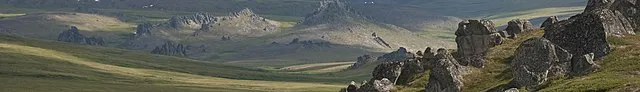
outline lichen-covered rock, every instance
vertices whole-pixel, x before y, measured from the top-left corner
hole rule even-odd
[[[169,41],[167,42],[162,46],[158,46],[150,53],[156,54],[172,56],[187,56],[187,47],[185,45],[181,44],[175,43]]]
[[[378,57],[376,61],[381,62],[385,62],[402,61],[407,60],[415,58],[415,54],[412,53],[407,51],[407,49],[403,47],[400,47],[398,50],[387,54],[381,55],[383,56]]]
[[[614,26],[615,24],[606,23],[607,19],[603,19],[603,16],[597,14],[589,13],[584,13],[571,17],[570,19],[558,22],[548,28],[545,28],[545,32],[544,37],[559,46],[565,49],[570,53],[576,55],[582,55],[592,53],[594,53],[597,60],[608,54],[611,50],[608,43],[607,38],[607,30],[611,30],[606,26]]]
[[[425,86],[425,91],[428,92],[460,92],[462,89],[463,85],[462,80],[463,80],[462,73],[463,68],[461,67],[445,49],[439,49],[438,51],[438,55],[435,56],[439,59],[434,61],[430,61],[429,63],[431,67],[431,70],[428,83]]]
[[[510,84],[511,86],[520,87],[526,87],[533,90],[537,89],[540,85],[546,82],[548,78],[553,77],[560,76],[558,75],[549,75],[552,74],[565,74],[562,72],[566,72],[567,66],[563,65],[569,62],[570,54],[566,53],[560,53],[562,52],[561,48],[555,45],[548,40],[544,38],[536,37],[527,40],[523,42],[517,50],[511,64],[511,68],[513,71],[513,79]],[[561,68],[558,70],[551,69],[554,67]]]
[[[373,80],[373,82],[365,84],[361,88],[356,91],[358,92],[389,92],[394,89],[394,83],[390,80],[386,78],[384,78],[377,80]]]
[[[424,69],[422,65],[421,61],[417,60],[405,60],[402,69],[401,73],[397,80],[396,84],[399,85],[404,85],[408,84],[414,80],[421,77],[420,75],[424,72]]]
[[[636,0],[589,0],[587,6],[582,14],[596,14],[599,21],[592,21],[604,27],[604,31],[611,35],[619,36],[629,34],[635,34],[634,30],[635,31],[640,31],[638,27],[640,27],[640,12],[637,13],[639,6]]]
[[[349,68],[352,69],[356,69],[363,65],[368,64],[366,63],[372,62],[374,61],[372,57],[369,55],[362,55],[364,56],[360,56],[356,59],[358,60]]]
[[[553,25],[553,24],[558,22],[558,20],[557,16],[552,16],[550,17],[549,17],[542,23],[540,28],[545,28],[550,26]]]
[[[72,43],[80,44],[95,45],[104,45],[104,41],[102,38],[98,37],[87,37],[83,35],[80,33],[78,28],[74,26],[71,27],[71,28],[59,34],[57,41],[67,42]]]
[[[530,31],[533,29],[533,26],[531,22],[525,19],[515,19],[510,21],[509,20],[507,28],[505,29],[510,36],[510,38],[515,38],[517,34],[519,34],[523,32]]]
[[[502,38],[496,30],[494,23],[488,20],[467,20],[459,23],[458,29],[455,33],[457,37],[456,38],[457,45],[459,53],[461,57],[460,62],[467,62],[473,66],[481,68],[484,67],[484,62],[486,61],[485,57],[489,49],[490,48],[498,45]]]
[[[574,76],[578,76],[585,75],[592,72],[596,71],[596,70],[599,66],[593,61],[594,55],[593,53],[589,53],[591,54],[579,55],[577,56],[572,59],[571,65],[571,69],[570,75]]]
[[[389,79],[394,85],[396,82],[396,81],[400,75],[401,74],[404,63],[402,62],[396,61],[394,62],[384,62],[376,67],[372,73],[373,79],[372,77],[371,81],[376,80],[380,80],[384,78],[385,78]]]

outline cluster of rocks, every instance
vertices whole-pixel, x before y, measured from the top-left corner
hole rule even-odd
[[[139,24],[136,28],[136,30],[135,35],[138,36],[151,35],[151,31],[153,27],[153,25],[149,23],[145,23],[143,24]]]
[[[165,45],[155,47],[151,53],[156,54],[172,56],[187,56],[187,50],[188,50],[187,46],[186,46],[182,44],[175,43],[168,41],[164,44]]]
[[[399,49],[390,53],[388,53],[378,57],[376,60],[376,61],[381,62],[387,62],[398,61],[402,61],[406,60],[413,59],[415,58],[415,54],[412,53],[407,51],[407,49],[403,47],[400,47]]]
[[[83,35],[80,33],[78,28],[74,26],[71,27],[71,28],[59,34],[57,41],[67,42],[72,43],[80,44],[95,45],[104,45],[104,41],[102,38],[98,37],[87,37]]]
[[[518,33],[519,34],[523,32],[530,31],[534,30],[533,29],[533,24],[529,21],[525,19],[516,19],[509,21],[506,29],[505,30],[507,34],[505,36],[504,32],[500,32],[502,33],[501,36],[503,37],[516,38]]]
[[[356,69],[366,64],[374,61],[372,57],[369,55],[362,55],[364,56],[360,56],[358,57],[356,62],[352,65],[351,65],[349,69]]]
[[[196,13],[195,15],[191,16],[185,16],[179,17],[175,16],[169,19],[169,26],[173,28],[180,28],[184,27],[191,28],[200,28],[202,25],[207,24],[214,23],[218,21],[218,18],[217,18],[213,15],[206,13]]]
[[[586,74],[592,72],[596,70],[598,66],[593,62],[593,53],[575,56],[574,55],[561,47],[563,46],[558,46],[553,43],[545,38],[539,37],[535,37],[537,38],[532,38],[525,41],[518,48],[515,56],[511,64],[511,68],[514,72],[513,73],[514,79],[510,82],[509,86],[514,87],[526,87],[532,90],[538,89],[540,85],[547,82],[550,78],[554,78],[561,77],[567,75],[574,76],[578,76]]]
[[[369,82],[364,82],[359,88],[353,81],[347,88],[343,88],[340,92],[389,92],[394,89],[394,85],[408,85],[414,80],[421,77],[427,68],[431,70],[429,83],[425,87],[427,92],[460,92],[463,85],[461,74],[466,71],[466,67],[459,64],[455,58],[444,49],[439,49],[436,54],[429,49],[424,52],[425,53],[414,57],[412,53],[408,52],[403,48],[402,48],[387,55],[390,56],[380,56],[379,58],[385,57],[398,56],[391,61],[377,61],[382,63],[375,68],[372,74],[373,75]],[[407,58],[404,54],[411,54],[412,58]],[[424,56],[424,54],[431,54],[428,56]]]
[[[495,24],[488,20],[467,20],[459,23],[459,26],[456,32],[455,31],[458,52],[461,56],[459,60],[461,65],[467,65],[471,64],[472,66],[481,68],[484,67],[484,62],[486,61],[485,57],[489,49],[489,48],[493,47],[502,43],[502,38],[495,28]]]
[[[229,16],[217,17],[210,14],[204,13],[197,13],[193,16],[173,17],[169,20],[169,26],[172,28],[179,28],[196,29],[196,32],[193,33],[192,36],[197,36],[205,32],[210,32],[214,31],[219,34],[236,35],[249,36],[258,35],[262,35],[266,33],[273,32],[278,26],[266,19],[261,17],[254,13],[250,9],[246,8],[235,13],[231,13]]]
[[[319,41],[303,40],[302,41],[298,38],[296,38],[294,39],[288,44],[286,45],[289,46],[301,46],[305,48],[324,47],[331,47],[331,43],[323,41]]]

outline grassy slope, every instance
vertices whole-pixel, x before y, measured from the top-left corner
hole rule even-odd
[[[225,79],[216,77],[234,77],[242,79],[257,79],[270,80],[274,79],[279,80],[281,79],[293,81],[308,78],[297,76],[289,76],[280,74],[263,72],[237,67],[170,57],[150,55],[134,52],[115,49],[78,46],[53,42],[25,39],[2,35],[0,46],[0,77],[0,81],[14,85],[4,85],[0,86],[5,91],[36,91],[40,90],[55,91],[168,91],[172,90],[207,91],[273,91],[277,90],[282,91],[330,91],[337,90],[340,86],[321,84],[286,82],[243,80]]]
[[[640,63],[636,62],[640,60],[640,46],[639,42],[640,36],[626,36],[628,37],[618,38],[612,37],[608,39],[614,47],[612,54],[606,56],[604,60],[596,61],[603,67],[599,71],[590,74],[586,76],[573,78],[562,78],[555,80],[545,85],[548,87],[542,89],[542,91],[572,92],[577,91],[624,91],[629,87],[633,87],[637,88],[640,83],[640,71]],[[468,92],[475,92],[488,91],[488,90],[508,83],[512,79],[511,70],[509,67],[510,61],[520,43],[525,40],[532,37],[538,37],[543,35],[543,31],[537,29],[537,31],[525,33],[520,37],[514,40],[506,40],[504,44],[490,49],[488,57],[490,61],[484,69],[472,69],[473,73],[464,76],[464,86],[463,91]],[[428,79],[428,72],[426,72],[424,77],[413,82],[413,84],[406,86],[401,86],[398,92],[414,92],[422,90]]]

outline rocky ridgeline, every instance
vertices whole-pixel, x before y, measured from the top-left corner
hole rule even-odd
[[[170,42],[166,42],[164,45],[155,47],[151,53],[156,54],[172,56],[187,56],[187,46],[184,46],[186,45]]]
[[[495,46],[501,44],[502,38],[495,28],[495,24],[488,20],[467,20],[459,23],[459,27],[455,33],[458,50],[458,52],[461,56],[459,60],[461,64],[466,66],[470,64],[475,67],[480,67],[478,68],[484,67],[484,62],[486,62],[485,56],[486,56],[489,49],[490,48]]]
[[[507,32],[508,36],[502,34],[500,35],[504,35],[502,37],[516,38],[518,33],[519,34],[523,32],[530,31],[534,30],[533,29],[533,24],[529,21],[525,19],[516,19],[509,21],[506,29],[504,30]]]
[[[359,15],[351,11],[350,7],[343,1],[339,0],[325,0],[321,2],[320,7],[310,14],[306,16],[303,20],[299,22],[299,24],[304,25],[310,25],[327,24],[332,23],[330,24],[340,23],[344,22],[350,18],[361,18]]]
[[[67,42],[72,43],[80,44],[95,45],[104,45],[104,41],[102,38],[98,37],[87,37],[83,35],[80,33],[78,28],[74,26],[72,26],[71,29],[66,30],[59,34],[57,41]]]
[[[214,23],[218,21],[218,18],[217,18],[213,15],[206,13],[196,13],[195,15],[189,16],[185,16],[179,17],[175,16],[169,19],[169,26],[173,28],[187,28],[198,29],[202,27],[202,25],[212,23]]]

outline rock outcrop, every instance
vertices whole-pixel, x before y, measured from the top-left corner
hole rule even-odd
[[[359,67],[364,65],[370,62],[374,62],[373,58],[369,55],[362,55],[364,56],[360,56],[358,57],[356,62],[351,66],[350,65],[350,69],[355,69],[359,68]]]
[[[455,33],[458,50],[461,57],[460,61],[462,65],[467,65],[470,63],[472,66],[482,68],[480,67],[484,67],[484,62],[486,61],[485,57],[489,49],[490,48],[495,46],[499,44],[502,39],[499,34],[496,30],[494,23],[488,20],[467,20],[459,23],[459,27]]]
[[[553,25],[553,24],[558,22],[558,20],[557,16],[552,16],[550,17],[549,17],[542,23],[540,28],[545,28],[550,26]]]
[[[396,82],[397,85],[404,85],[408,84],[414,80],[421,77],[420,75],[424,72],[424,69],[422,64],[421,61],[413,59],[411,60],[407,60],[403,61],[404,63],[401,73],[398,78]]]
[[[372,74],[373,78],[370,79],[370,81],[361,86],[357,91],[358,92],[388,92],[393,89],[396,82],[401,73],[403,65],[403,62],[383,62],[383,63],[377,66],[374,70]]]
[[[316,25],[320,24],[337,23],[341,23],[345,22],[351,18],[362,18],[357,14],[351,11],[350,7],[348,7],[347,3],[341,0],[325,0],[321,2],[320,7],[315,10],[315,11],[308,15],[303,20],[299,22],[299,24],[304,25]]]
[[[151,35],[151,31],[153,27],[153,25],[148,23],[143,23],[145,24],[139,24],[136,28],[135,36],[136,34],[136,36]]]
[[[217,22],[219,20],[215,16],[207,13],[196,13],[195,15],[191,16],[185,16],[179,17],[175,16],[169,19],[169,26],[173,28],[186,28],[197,29],[201,28],[203,24],[208,24]]]
[[[593,19],[596,23],[601,25],[604,27],[604,31],[611,35],[615,35],[617,36],[629,34],[635,34],[634,30],[635,31],[640,31],[638,27],[640,27],[640,12],[637,12],[639,7],[637,0],[589,0],[587,6],[582,14],[592,14],[596,15],[598,19]]]
[[[155,47],[151,53],[156,54],[172,56],[187,56],[187,47],[185,45],[181,44],[175,43],[169,41],[164,44],[165,45]]]
[[[415,54],[412,53],[407,51],[407,49],[403,47],[400,47],[398,50],[387,54],[381,55],[383,56],[378,57],[376,61],[381,62],[388,62],[399,61],[403,61],[415,58]]]
[[[531,22],[525,19],[515,19],[510,21],[509,20],[507,28],[505,29],[506,31],[510,36],[510,38],[514,38],[518,36],[516,35],[519,34],[522,32],[531,31],[533,28],[533,26]]]
[[[608,54],[611,50],[608,43],[607,38],[607,30],[613,30],[608,28],[613,26],[616,24],[605,23],[606,19],[601,18],[604,16],[592,13],[584,13],[571,17],[570,19],[558,22],[548,28],[545,28],[545,32],[544,37],[559,46],[567,50],[572,54],[577,55],[583,55],[591,53],[595,54],[594,58],[599,59]]]
[[[425,91],[428,92],[461,92],[463,86],[462,79],[463,81],[462,72],[460,72],[464,69],[461,67],[445,49],[440,49],[439,48],[437,56],[436,54],[437,59],[428,63],[431,68],[430,67],[431,70],[428,83],[425,86]]]
[[[104,45],[104,41],[102,38],[96,37],[87,37],[83,35],[80,33],[78,28],[74,26],[72,26],[71,29],[66,30],[59,34],[57,41],[67,42],[72,43],[80,44],[95,45]]]
[[[567,53],[563,53],[563,49],[555,45],[550,41],[544,38],[538,38],[532,38],[525,41],[518,48],[515,54],[515,56],[511,63],[511,68],[513,71],[513,79],[510,83],[511,86],[516,87],[526,87],[532,90],[536,89],[542,84],[546,82],[548,78],[553,77],[562,76],[560,74],[564,74],[567,72],[568,68],[567,68],[571,58],[571,54]]]
[[[596,71],[599,66],[593,61],[594,55],[593,53],[588,53],[590,54],[580,55],[579,55],[573,58],[572,59],[570,73],[571,76],[578,76],[585,75],[592,72]]]

